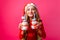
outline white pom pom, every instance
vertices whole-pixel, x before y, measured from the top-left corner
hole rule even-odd
[[[36,6],[32,3],[30,5]]]
[[[22,19],[25,19],[25,16],[22,16]]]
[[[34,26],[31,26],[32,29],[35,29]]]
[[[23,30],[27,30],[27,27],[23,26],[22,27],[21,29]]]
[[[28,25],[28,23],[26,22],[22,22],[22,25]]]
[[[34,25],[38,23],[37,21],[32,21],[32,25]]]

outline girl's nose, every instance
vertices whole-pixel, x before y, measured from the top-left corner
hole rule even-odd
[[[30,10],[30,13],[32,13],[32,10]]]

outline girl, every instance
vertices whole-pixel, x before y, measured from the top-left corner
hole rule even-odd
[[[24,18],[23,16],[22,20],[23,19],[21,23],[19,24],[20,30],[19,36],[20,40],[43,40],[41,39],[46,37],[46,36],[43,25],[42,21],[39,16],[38,11],[36,7],[33,3],[30,3],[26,5],[24,9],[24,14],[22,15],[26,17]],[[23,21],[24,19],[24,23]],[[25,28],[25,26],[26,26],[26,27]]]

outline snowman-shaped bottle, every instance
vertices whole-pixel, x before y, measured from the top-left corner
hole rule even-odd
[[[22,15],[22,25],[21,30],[27,30],[28,28],[28,22],[26,20],[25,14],[23,17]]]
[[[22,21],[21,25],[22,23],[20,30],[21,28],[21,33],[20,31],[21,36],[21,40],[25,40],[26,31],[28,28],[28,22],[26,20],[25,14],[23,17],[22,15]]]
[[[35,17],[35,13],[34,15],[34,19],[33,17],[32,22],[31,28],[34,29],[38,28],[36,26],[38,23]]]

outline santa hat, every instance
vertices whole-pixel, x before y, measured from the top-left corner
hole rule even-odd
[[[25,6],[25,12],[27,8],[27,7],[32,6],[36,7],[37,6],[33,3],[30,3]]]

